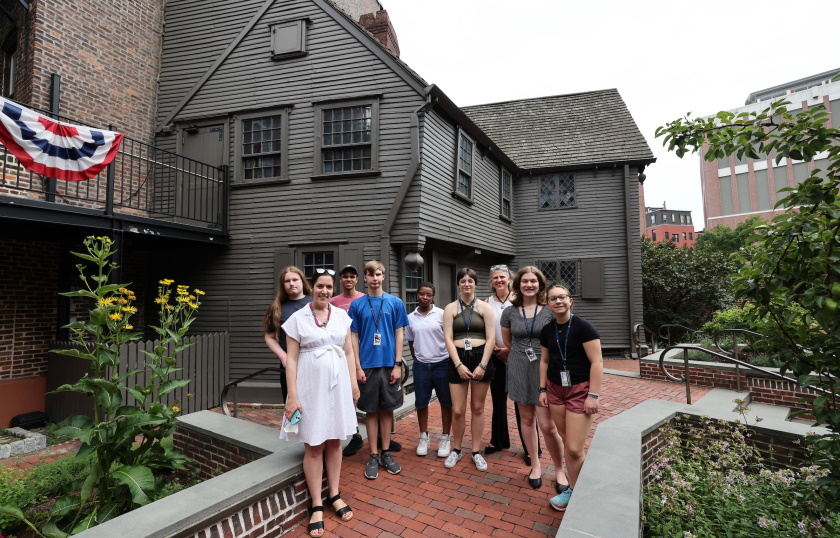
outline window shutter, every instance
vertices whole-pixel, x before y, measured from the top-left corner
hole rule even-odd
[[[348,244],[339,244],[338,263],[336,267],[336,271],[340,271],[342,267],[349,265],[353,265],[357,270],[359,274],[359,280],[363,289],[365,284],[363,278],[364,272],[364,243],[350,243]]]
[[[280,270],[288,266],[294,265],[295,248],[277,248],[274,252],[274,273],[273,278],[275,282],[275,287],[277,284],[277,280]]]
[[[581,271],[581,299],[604,299],[604,271],[602,259],[581,259],[580,263]]]

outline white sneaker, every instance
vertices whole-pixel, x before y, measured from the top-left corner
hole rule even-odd
[[[427,432],[419,434],[420,436],[416,450],[416,454],[419,456],[426,456],[428,452],[428,448],[430,443],[429,434]]]
[[[473,454],[473,459],[476,466],[477,470],[482,471],[486,471],[488,466],[484,458],[480,453]]]
[[[460,452],[457,452],[453,450],[446,459],[444,464],[445,468],[453,468],[462,457],[464,455]]]
[[[437,457],[447,457],[451,451],[450,444],[450,434],[442,434],[440,439],[439,446],[437,453]]]

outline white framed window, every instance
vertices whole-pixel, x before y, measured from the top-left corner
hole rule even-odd
[[[363,99],[350,101],[317,104],[315,108],[316,128],[315,176],[335,176],[364,174],[378,172],[378,118],[379,106],[378,99]]]

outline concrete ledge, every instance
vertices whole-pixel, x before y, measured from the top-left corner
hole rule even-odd
[[[632,372],[620,370],[610,369],[604,369],[603,372],[607,374],[626,377],[637,378],[641,378],[641,374],[637,372]]]
[[[42,434],[33,432],[17,427],[4,429],[9,435],[19,439],[19,440],[0,445],[0,459],[4,459],[37,451],[46,448],[46,436]]]
[[[663,421],[669,420],[684,407],[683,403],[648,400],[618,415],[599,424],[590,446],[575,490],[557,533],[558,537],[590,537],[619,538],[640,536],[642,487],[641,441],[643,436],[661,425]]]

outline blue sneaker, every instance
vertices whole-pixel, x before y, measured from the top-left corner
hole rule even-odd
[[[572,494],[572,489],[570,488],[552,498],[550,502],[551,507],[558,511],[565,511],[569,502],[570,498]]]

